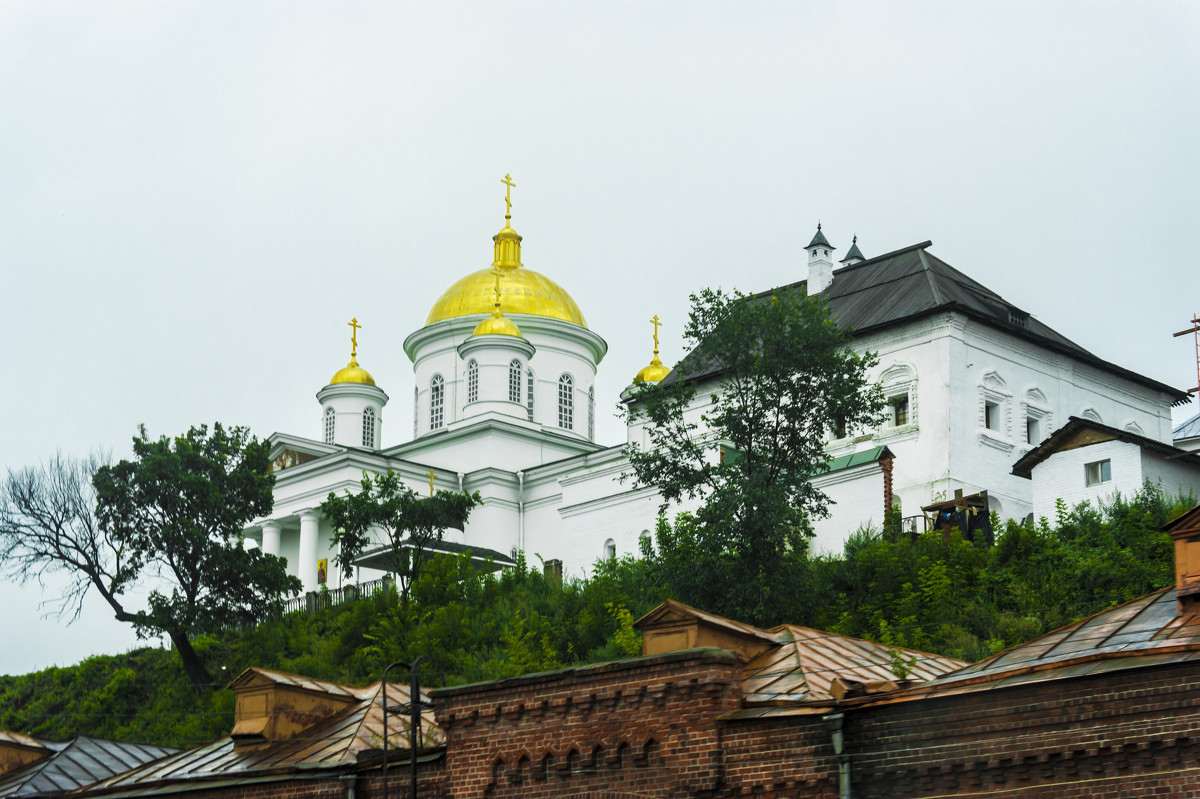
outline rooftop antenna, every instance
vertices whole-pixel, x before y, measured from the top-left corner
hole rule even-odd
[[[1189,394],[1196,394],[1200,400],[1200,318],[1195,313],[1191,322],[1194,327],[1174,333],[1172,337],[1178,337],[1186,335],[1190,333],[1194,336],[1197,365],[1197,386],[1187,390]]]

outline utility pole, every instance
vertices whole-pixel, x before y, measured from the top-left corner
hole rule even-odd
[[[1180,337],[1189,334],[1193,334],[1195,343],[1197,370],[1197,386],[1188,389],[1188,394],[1196,394],[1200,399],[1200,317],[1194,314],[1192,321],[1193,327],[1185,330],[1174,333],[1172,337]]]

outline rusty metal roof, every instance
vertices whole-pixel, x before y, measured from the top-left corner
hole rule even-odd
[[[103,781],[87,791],[87,795],[117,796],[134,793],[139,795],[153,791],[170,792],[170,786],[185,782],[196,788],[210,783],[249,782],[275,775],[353,768],[360,754],[381,748],[383,740],[383,718],[380,682],[363,688],[350,687],[283,673],[255,670],[258,674],[309,690],[325,690],[336,695],[356,697],[356,702],[291,738],[259,744],[235,746],[233,739],[227,736]],[[393,710],[388,721],[389,749],[408,750],[408,719]],[[431,709],[422,711],[422,746],[436,746],[444,741]],[[408,686],[388,683],[388,705],[393,706],[410,701]]]
[[[25,746],[40,746],[52,751],[51,755],[0,777],[0,797],[23,797],[56,796],[64,792],[86,786],[179,751],[173,748],[113,741],[82,736],[65,743],[42,741],[19,734],[3,732],[0,736]]]
[[[778,645],[758,655],[745,666],[743,684],[744,701],[747,705],[764,704],[793,706],[801,703],[826,705],[835,699],[830,687],[835,679],[863,683],[898,681],[893,665],[893,653],[911,666],[910,681],[928,681],[966,666],[964,661],[914,650],[894,648],[857,638],[799,626],[785,625],[770,631],[777,636]]]
[[[1018,684],[1180,662],[1200,660],[1200,614],[1179,616],[1174,587],[1170,587],[1096,614],[897,695],[897,699],[988,690]]]

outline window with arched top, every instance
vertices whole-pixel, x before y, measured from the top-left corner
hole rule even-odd
[[[560,376],[558,387],[558,427],[565,429],[573,429],[573,378],[567,373]]]
[[[608,538],[604,544],[604,558],[612,559],[616,557],[616,547],[614,539]]]
[[[442,428],[444,421],[444,395],[445,389],[444,380],[440,374],[436,374],[431,378],[430,399],[430,430]]]
[[[521,403],[522,367],[520,360],[514,359],[510,362],[509,369],[509,382],[508,397],[510,402]]]
[[[1041,443],[1053,429],[1053,417],[1046,395],[1039,389],[1035,387],[1027,390],[1022,398],[1021,411],[1024,418],[1024,443],[1032,447]]]
[[[534,419],[534,376],[531,368],[526,371],[527,384],[526,393],[527,417],[531,423]]]
[[[467,402],[472,403],[478,401],[479,387],[479,369],[477,361],[473,359],[468,362],[467,369]]]
[[[362,426],[362,445],[373,449],[376,445],[376,412],[374,408],[368,407],[363,411]]]
[[[325,411],[324,420],[324,442],[328,444],[334,443],[335,427],[335,410],[331,407],[327,407]]]
[[[595,439],[595,401],[594,386],[589,387],[588,398],[588,439],[594,441]]]

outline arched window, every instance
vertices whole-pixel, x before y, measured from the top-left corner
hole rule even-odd
[[[328,444],[334,443],[335,427],[335,410],[331,407],[327,407],[325,411],[324,420],[324,442]]]
[[[479,377],[479,369],[477,361],[473,359],[467,364],[467,402],[472,403],[478,401]]]
[[[527,385],[526,400],[528,421],[532,422],[534,419],[534,378],[532,369],[528,369],[526,373],[527,379]]]
[[[443,426],[444,418],[444,380],[440,374],[435,374],[431,380],[430,403],[430,430],[439,429]]]
[[[559,378],[558,395],[558,427],[566,429],[573,429],[573,378],[568,374],[564,374]]]
[[[610,538],[605,541],[604,548],[604,557],[610,559],[616,558],[616,546],[613,539]]]
[[[521,403],[522,366],[519,360],[514,359],[510,362],[509,369],[509,393],[508,397],[510,402]]]
[[[589,387],[588,398],[588,439],[594,441],[595,439],[595,401],[594,386]]]
[[[376,446],[376,413],[374,408],[368,407],[363,411],[362,426],[362,446],[373,448]]]

